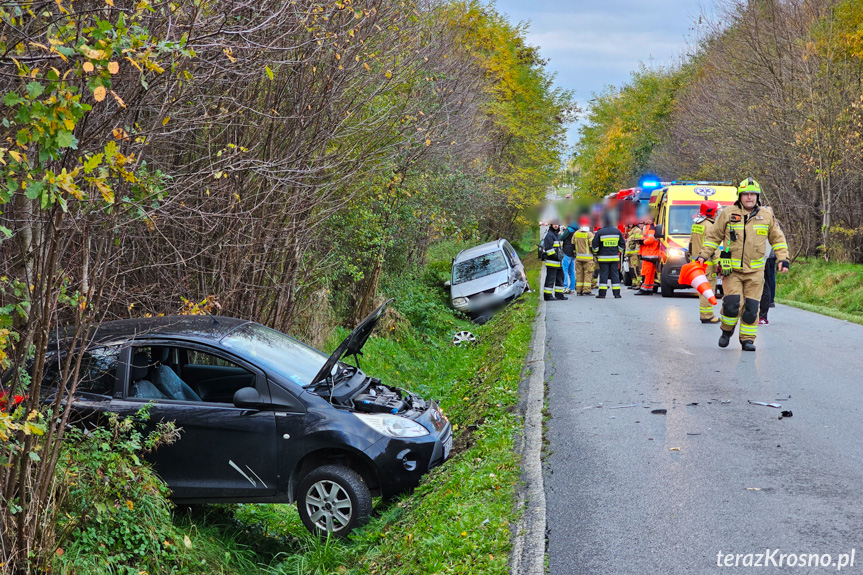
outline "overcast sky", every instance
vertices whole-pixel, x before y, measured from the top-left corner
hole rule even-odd
[[[498,0],[494,3],[498,11],[507,15],[511,23],[529,22],[528,43],[540,47],[541,56],[549,61],[549,69],[557,74],[556,85],[573,91],[579,106],[585,109],[587,101],[610,85],[618,87],[626,83],[641,61],[647,65],[668,65],[678,62],[696,37],[698,16],[711,2],[702,0]],[[578,138],[578,124],[570,128],[569,143],[574,144]]]

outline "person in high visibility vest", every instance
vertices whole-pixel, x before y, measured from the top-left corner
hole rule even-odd
[[[563,300],[569,299],[564,295],[564,276],[562,266],[563,253],[559,237],[560,227],[558,221],[552,221],[542,241],[542,246],[545,263],[545,270],[546,274],[543,293],[545,301],[557,300]]]
[[[596,255],[600,270],[600,274],[598,287],[599,291],[596,297],[600,299],[605,298],[610,280],[614,298],[620,298],[620,270],[621,256],[625,249],[625,240],[623,235],[617,227],[611,225],[607,225],[597,231],[592,241],[592,251]]]
[[[591,286],[593,274],[593,270],[594,256],[592,252],[592,243],[594,235],[590,228],[589,217],[585,216],[579,219],[579,228],[574,234],[573,242],[575,255],[576,291],[576,295],[591,295]]]
[[[631,224],[627,232],[626,245],[624,256],[629,268],[628,273],[631,284],[628,289],[638,289],[640,286],[640,275],[639,247],[643,236],[640,226],[636,224]]]
[[[660,243],[655,236],[655,226],[651,217],[647,217],[643,227],[643,233],[642,244],[639,252],[642,260],[642,285],[635,295],[653,295],[656,269],[660,259],[661,249]]]
[[[721,206],[718,202],[711,200],[706,200],[701,203],[699,213],[695,218],[691,230],[689,249],[689,254],[697,256],[702,250],[705,236],[712,227]],[[704,295],[699,295],[699,304],[700,322],[705,323],[717,323],[721,320],[714,316],[713,307]],[[718,248],[706,262],[707,266],[705,274],[712,289],[715,293],[717,281],[716,262],[719,252]]]
[[[726,348],[740,319],[739,338],[743,351],[755,351],[755,344],[760,300],[763,290],[767,245],[771,245],[777,257],[777,271],[786,274],[790,266],[787,241],[771,209],[760,205],[761,186],[751,177],[742,181],[738,187],[738,198],[734,205],[725,209],[719,214],[713,227],[708,231],[697,261],[707,262],[722,243],[724,247],[719,256],[719,270],[723,277],[723,304],[720,316],[722,333],[718,343],[720,347]]]

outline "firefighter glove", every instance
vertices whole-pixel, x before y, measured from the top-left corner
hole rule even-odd
[[[786,260],[782,260],[778,262],[779,264],[779,270],[790,270],[790,262]]]
[[[720,253],[720,257],[719,262],[720,272],[722,276],[726,276],[731,274],[733,270],[731,254],[731,250],[725,250]]]

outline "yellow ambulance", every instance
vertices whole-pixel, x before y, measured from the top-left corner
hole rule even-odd
[[[680,268],[691,259],[688,250],[690,235],[694,217],[698,215],[701,203],[706,200],[713,200],[724,206],[731,206],[737,199],[737,189],[733,182],[683,181],[672,183],[653,192],[650,199],[650,207],[656,228],[656,237],[661,243],[661,259],[657,273],[663,297],[671,297],[676,289],[685,289],[691,286],[678,284]]]

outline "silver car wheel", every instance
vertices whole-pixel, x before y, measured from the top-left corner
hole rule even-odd
[[[452,340],[454,345],[460,345],[464,343],[476,343],[477,340],[475,335],[468,331],[459,331],[454,335]]]
[[[320,480],[311,486],[306,494],[305,502],[307,514],[316,527],[325,532],[332,533],[337,533],[350,523],[353,511],[351,500],[347,492],[339,484],[329,480]]]

